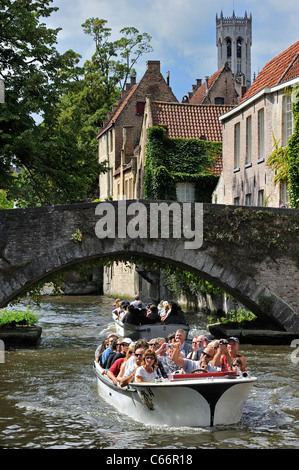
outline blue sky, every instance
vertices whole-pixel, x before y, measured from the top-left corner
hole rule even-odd
[[[142,57],[136,67],[138,80],[144,75],[147,60],[160,60],[163,75],[170,71],[170,84],[174,93],[179,101],[190,91],[197,78],[203,78],[212,75],[217,69],[216,28],[216,13],[223,11],[224,16],[231,16],[234,8],[236,17],[251,13],[253,18],[252,73],[258,73],[269,60],[299,39],[299,17],[298,0],[150,0],[83,0],[54,0],[52,5],[60,9],[46,21],[48,26],[62,29],[58,36],[58,49],[61,53],[68,49],[72,49],[82,55],[83,60],[90,58],[94,51],[92,38],[84,34],[81,25],[87,18],[98,17],[107,20],[107,26],[112,29],[112,39],[118,38],[120,29],[126,26],[134,26],[141,32],[145,32],[151,35],[153,52]]]

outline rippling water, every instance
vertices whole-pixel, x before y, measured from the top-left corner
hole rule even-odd
[[[113,328],[110,314],[112,299],[105,297],[67,297],[60,301],[56,298],[42,304],[38,312],[41,316],[40,323],[43,328],[41,344],[35,349],[22,349],[5,352],[5,363],[0,365],[0,448],[35,449],[162,449],[236,449],[299,448],[299,397],[298,366],[291,361],[290,355],[294,350],[289,346],[242,346],[242,351],[247,358],[248,367],[258,379],[245,405],[242,420],[238,425],[209,428],[173,428],[142,425],[119,413],[98,396],[92,366],[96,346]],[[195,315],[188,318],[192,333],[205,330]]]

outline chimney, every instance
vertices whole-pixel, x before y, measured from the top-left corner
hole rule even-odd
[[[147,71],[153,73],[160,73],[160,61],[147,61],[146,68]]]
[[[136,76],[131,76],[130,79],[130,83],[131,87],[135,85],[136,83]]]
[[[123,152],[123,162],[121,163],[125,164],[129,162],[132,157],[134,153],[133,136],[133,127],[131,126],[124,126],[122,130],[123,136],[123,144],[122,148]]]
[[[196,84],[198,88],[202,85],[202,79],[196,79]]]
[[[166,74],[167,87],[168,86],[170,85],[170,73],[169,70]]]
[[[209,88],[208,82],[209,78],[209,76],[207,76],[205,77],[206,87],[206,92],[208,92]]]

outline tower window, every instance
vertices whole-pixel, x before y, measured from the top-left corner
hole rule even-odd
[[[242,56],[242,39],[240,38],[238,38],[237,43],[237,58],[241,58]]]
[[[227,44],[227,57],[228,59],[231,58],[231,40],[229,37],[226,42]]]

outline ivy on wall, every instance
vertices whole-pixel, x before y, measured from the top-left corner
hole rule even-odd
[[[211,195],[216,186],[219,177],[212,173],[216,157],[222,153],[222,143],[205,141],[194,139],[168,138],[165,131],[162,127],[150,127],[148,131],[146,154],[144,191],[145,199],[164,200],[177,200],[176,187],[177,183],[189,182],[195,184],[195,198],[196,202],[211,202]]]
[[[289,186],[290,206],[294,208],[299,208],[299,87],[296,87],[294,94],[293,108],[294,124],[294,132],[290,139],[288,145],[289,155]]]

